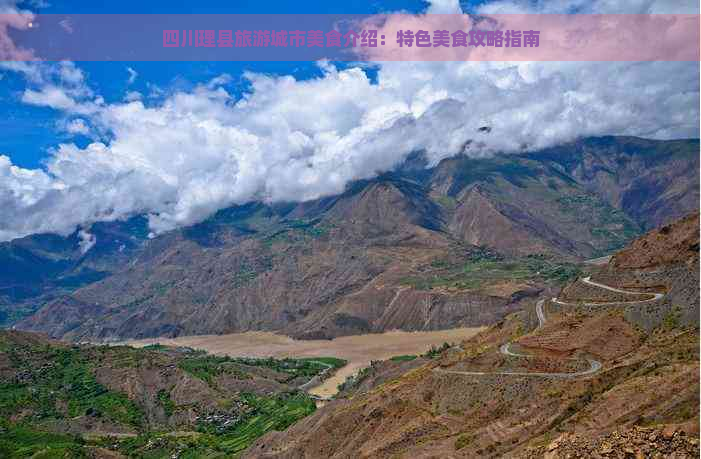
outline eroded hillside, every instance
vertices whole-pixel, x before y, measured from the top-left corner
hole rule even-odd
[[[544,297],[460,345],[445,349],[429,361],[414,361],[401,372],[397,362],[377,363],[342,392],[344,398],[334,401],[284,432],[269,433],[247,451],[247,457],[399,458],[404,457],[698,457],[699,449],[698,213],[643,237],[615,256],[608,266],[580,278],[556,297]],[[650,253],[667,254],[669,247],[679,247],[675,257],[662,256],[664,262],[628,263],[631,257],[648,259]],[[636,247],[647,247],[648,253],[633,256]]]
[[[460,156],[427,168],[419,153],[395,171],[370,180],[356,182],[340,195],[305,203],[265,205],[256,202],[223,210],[202,223],[147,239],[142,220],[98,225],[96,246],[82,255],[75,239],[31,237],[3,245],[0,254],[20,269],[0,272],[0,313],[7,310],[6,323],[72,340],[103,340],[262,330],[273,330],[300,338],[323,338],[393,329],[424,330],[489,324],[520,308],[537,295],[558,288],[574,271],[570,262],[611,253],[646,229],[684,214],[698,207],[698,141],[661,141],[609,137],[583,140],[537,152],[477,159]]]

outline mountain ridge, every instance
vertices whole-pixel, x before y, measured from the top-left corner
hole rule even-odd
[[[0,297],[0,307],[7,312],[25,308],[24,320],[7,323],[69,339],[111,339],[184,334],[221,333],[252,330],[275,330],[297,337],[328,337],[385,330],[392,325],[408,330],[447,326],[453,322],[463,326],[484,325],[519,307],[519,298],[556,287],[557,281],[540,276],[535,257],[542,256],[566,270],[569,262],[610,253],[649,226],[694,208],[698,201],[698,141],[654,141],[641,139],[604,137],[584,140],[538,152],[483,159],[452,157],[427,170],[404,166],[374,179],[355,182],[343,194],[310,202],[269,205],[253,203],[219,211],[205,222],[148,239],[141,219],[112,224],[138,228],[134,237],[97,237],[96,245],[84,255],[89,262],[79,262],[81,253],[64,257],[76,266],[46,275],[44,292],[23,298]],[[453,304],[441,322],[426,320],[426,298],[438,305]],[[78,273],[77,288],[56,288],[52,283]],[[412,312],[408,321],[389,320],[398,304]],[[76,307],[84,323],[68,330],[65,323]],[[517,288],[506,282],[508,270],[517,270],[524,280]],[[468,272],[480,278],[479,285],[467,281]],[[0,293],[11,282],[0,275]],[[130,241],[128,256],[118,249]],[[93,281],[85,268],[100,272]]]

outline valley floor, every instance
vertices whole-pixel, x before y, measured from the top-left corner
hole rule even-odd
[[[458,343],[479,333],[485,328],[458,328],[454,329],[422,332],[393,331],[382,333],[346,336],[328,340],[298,340],[285,336],[268,332],[254,332],[220,335],[187,336],[175,338],[156,338],[122,343],[138,347],[156,343],[173,346],[185,346],[203,350],[213,354],[241,357],[335,357],[347,360],[348,364],[318,386],[310,389],[309,393],[322,397],[328,397],[337,393],[337,386],[350,376],[368,365],[373,360],[385,360],[395,356],[411,354],[422,354],[434,346],[439,346],[446,342],[451,343]]]

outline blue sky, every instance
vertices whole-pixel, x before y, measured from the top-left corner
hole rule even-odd
[[[206,81],[223,73],[231,74],[236,80],[245,70],[275,74],[290,74],[299,79],[306,79],[320,74],[319,68],[312,62],[103,62],[78,62],[77,65],[85,72],[90,86],[108,102],[114,102],[122,99],[128,90],[149,93],[149,88],[155,86],[165,91],[176,89],[188,89],[199,82]],[[11,72],[4,72],[0,84],[0,133],[0,153],[9,154],[16,165],[28,168],[34,168],[41,165],[41,161],[47,154],[48,149],[68,139],[68,135],[56,127],[56,123],[63,118],[63,114],[47,107],[40,107],[21,103],[19,99],[26,86],[25,78],[20,74]],[[139,75],[132,84],[128,84],[129,75],[127,67],[134,69]],[[77,138],[77,144],[84,143],[85,139]]]
[[[257,200],[269,202],[305,201],[342,192],[354,180],[371,178],[398,165],[414,152],[423,151],[431,165],[459,153],[481,157],[544,148],[587,136],[628,135],[660,139],[699,137],[699,62],[547,62],[403,61],[361,65],[315,62],[116,62],[0,63],[0,241],[42,232],[69,234],[79,228],[88,232],[92,223],[147,214],[153,234],[200,222],[221,208]],[[51,0],[26,0],[22,7],[45,13],[367,13],[393,11],[424,12],[428,4],[415,0],[331,4],[327,2],[225,2],[222,7],[211,2],[120,2],[118,7]],[[485,5],[462,3],[462,11],[484,13],[514,9],[534,13],[569,13],[585,4],[594,12],[648,12],[669,9],[669,0],[538,0],[495,0]],[[459,11],[454,0],[432,0],[431,12]],[[493,128],[488,137],[478,129],[486,124]],[[39,1],[53,2],[48,8],[37,10]],[[694,11],[694,0],[678,0]]]
[[[85,71],[89,84],[110,103],[122,99],[127,90],[148,92],[147,83],[165,90],[187,87],[225,73],[232,75],[235,80],[245,71],[294,75],[298,80],[320,75],[320,69],[312,62],[115,62],[78,62],[78,66]],[[31,1],[21,5],[41,14],[104,14],[127,13],[151,14],[160,13],[194,14],[199,13],[260,14],[307,13],[311,14],[332,13],[360,14],[402,10],[416,12],[425,10],[428,4],[421,0],[379,0],[334,2],[315,0],[300,2],[288,0],[254,1],[218,1],[156,0],[145,2],[141,0],[125,0],[118,2],[109,2],[49,0],[50,5],[44,8],[31,8]],[[55,127],[62,115],[52,109],[23,104],[18,101],[25,86],[24,78],[19,74],[0,71],[0,154],[8,154],[16,165],[29,168],[39,167],[49,148],[69,138]],[[131,85],[126,84],[129,76],[126,67],[132,67],[140,75]],[[474,1],[462,6],[468,8],[483,2]],[[79,145],[87,139],[74,139]]]

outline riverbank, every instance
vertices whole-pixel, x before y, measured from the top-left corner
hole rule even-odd
[[[348,377],[367,365],[373,360],[384,360],[393,356],[411,354],[422,354],[433,346],[439,346],[445,342],[458,343],[475,335],[484,329],[479,327],[417,332],[391,331],[383,333],[346,336],[328,340],[297,340],[290,337],[269,332],[251,332],[234,334],[186,336],[174,338],[152,338],[143,340],[129,341],[122,343],[138,347],[156,343],[174,346],[185,346],[205,350],[210,353],[235,357],[321,357],[325,356],[341,358],[348,361],[347,365],[341,368],[319,385],[310,389],[308,393],[322,397],[329,397],[335,395],[338,385]]]

